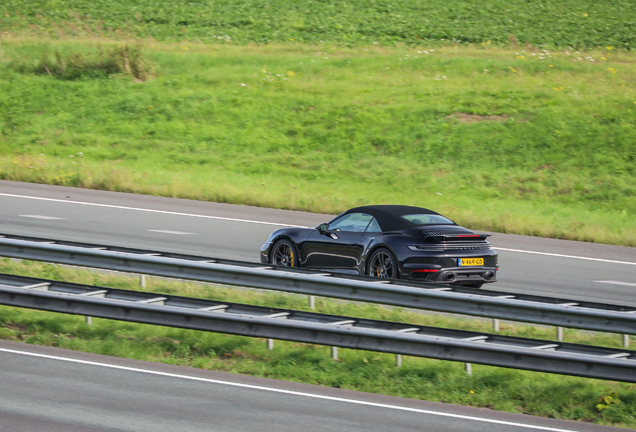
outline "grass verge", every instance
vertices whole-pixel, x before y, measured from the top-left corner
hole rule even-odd
[[[276,340],[273,352],[267,350],[265,340],[251,338],[98,319],[93,319],[93,326],[87,326],[81,317],[0,306],[0,338],[95,353],[188,366],[389,395],[494,409],[498,410],[632,428],[636,426],[636,385],[617,382],[571,377],[474,365],[472,377],[464,373],[462,363],[406,357],[401,368],[396,368],[394,356],[387,354],[341,349],[338,362],[330,359],[328,347]],[[150,278],[147,291],[277,307],[307,310],[307,299],[303,296],[231,288]],[[317,301],[318,312],[434,326],[489,332],[489,323],[481,320],[455,318],[437,314],[425,315],[395,308],[389,309],[377,305],[340,302],[322,298]],[[137,278],[75,269],[40,263],[2,259],[0,263],[0,272],[127,289],[140,290]],[[620,336],[571,330],[566,332],[567,342],[620,347]],[[554,339],[554,329],[525,325],[517,325],[502,323],[500,334],[547,339]]]
[[[430,207],[474,229],[636,246],[636,131],[635,56],[610,50],[584,53],[532,49],[514,50],[485,47],[347,48],[332,46],[234,46],[145,43],[137,62],[153,72],[145,83],[127,73],[78,73],[71,78],[49,75],[40,65],[58,52],[66,66],[75,59],[94,59],[98,50],[121,51],[123,44],[93,39],[54,42],[38,39],[3,38],[0,42],[0,178],[280,208],[336,213],[358,204],[402,203]]]

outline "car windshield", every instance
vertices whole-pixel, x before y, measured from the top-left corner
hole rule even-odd
[[[447,225],[454,225],[454,222],[445,217],[440,215],[430,214],[413,214],[409,215],[405,215],[401,216],[403,218],[415,224],[420,225],[440,225],[438,224]]]

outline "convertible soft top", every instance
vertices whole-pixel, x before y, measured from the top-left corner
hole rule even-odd
[[[405,215],[417,214],[440,215],[438,213],[428,209],[418,207],[402,205],[374,205],[370,206],[363,206],[350,209],[344,214],[353,213],[367,213],[375,218],[384,232],[391,231],[396,231],[415,228],[417,225],[401,217]]]

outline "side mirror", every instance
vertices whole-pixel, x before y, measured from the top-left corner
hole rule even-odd
[[[321,233],[326,231],[328,226],[327,223],[323,223],[316,227]]]

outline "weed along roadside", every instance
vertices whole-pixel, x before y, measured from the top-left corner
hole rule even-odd
[[[93,318],[90,326],[80,317],[1,306],[0,321],[0,338],[95,353],[174,364],[406,397],[574,420],[592,421],[596,423],[627,427],[636,425],[633,398],[633,385],[622,383],[472,365],[472,375],[466,374],[462,363],[407,357],[403,357],[401,367],[396,367],[394,355],[345,349],[338,350],[338,360],[332,359],[329,347],[276,340],[272,350],[268,350],[267,340],[122,322]],[[227,287],[171,281],[159,278],[147,278],[145,291],[308,311],[306,297],[253,290],[238,290]],[[490,322],[439,315],[425,315],[396,308],[389,309],[378,305],[346,303],[319,298],[316,303],[318,312],[432,326],[477,331],[491,331]],[[102,273],[33,262],[1,259],[0,272],[103,286],[139,290],[139,277]],[[568,342],[614,347],[621,347],[621,338],[615,335],[569,330],[566,336]],[[498,334],[535,338],[554,339],[554,328],[502,323]]]

